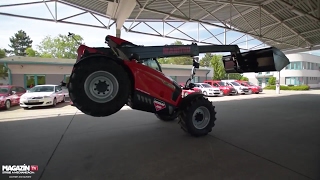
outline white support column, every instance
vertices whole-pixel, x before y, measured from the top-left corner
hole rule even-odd
[[[121,27],[120,29],[116,28],[116,37],[120,38],[121,36]]]
[[[119,1],[119,3],[113,2],[109,2],[106,14],[116,21],[116,37],[120,37],[121,35],[121,30],[124,23],[128,18],[131,14],[137,3],[136,0],[127,0],[123,1]]]
[[[280,83],[281,85],[280,80],[280,70],[277,75],[276,82],[276,94],[280,94]]]

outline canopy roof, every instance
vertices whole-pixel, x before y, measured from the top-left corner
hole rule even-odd
[[[286,52],[296,52],[320,49],[320,22],[320,0],[58,0],[54,1],[40,1],[43,3],[53,2],[75,7],[93,15],[99,15],[110,19],[114,21],[116,25],[124,28],[129,32],[136,32],[130,27],[123,26],[123,22],[147,23],[150,22],[164,22],[164,23],[176,21],[183,22],[197,22],[201,25],[214,26],[246,34],[264,43],[269,46],[274,46]],[[158,31],[159,30],[155,30],[160,37],[166,36]],[[9,13],[1,13],[0,7],[0,15],[13,15]],[[62,22],[66,19],[61,20],[55,19],[54,22]],[[105,29],[111,27],[104,25]],[[210,42],[203,42],[209,44]],[[179,30],[179,28],[174,29]]]

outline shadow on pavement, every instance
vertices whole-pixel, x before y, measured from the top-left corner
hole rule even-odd
[[[198,138],[191,137],[180,129],[176,121],[172,122],[163,122],[159,120],[152,114],[136,111],[121,111],[114,115],[102,118],[95,118],[85,115],[65,116],[40,119],[0,122],[0,163],[8,165],[24,164],[39,165],[39,171],[32,175],[32,179],[39,179],[42,173],[42,179],[46,180],[57,179],[61,180],[84,179],[162,179],[182,179],[186,180],[203,179],[257,179],[261,180],[306,179],[319,179],[320,157],[320,114],[319,107],[320,95],[292,95],[274,98],[251,99],[216,102],[217,118],[216,125],[209,136]],[[1,179],[8,179],[8,175],[3,175]]]

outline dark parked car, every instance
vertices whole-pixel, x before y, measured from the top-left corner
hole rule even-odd
[[[0,108],[3,109],[1,108],[9,109],[13,106],[19,105],[20,98],[25,92],[26,94],[26,89],[22,87],[18,86],[10,85],[1,85],[0,88]]]

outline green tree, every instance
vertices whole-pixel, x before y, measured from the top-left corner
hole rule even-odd
[[[226,74],[222,60],[222,55],[213,55],[212,59],[211,60],[211,67],[212,67],[214,72],[213,73],[213,79],[216,80],[221,80],[225,78]]]
[[[2,58],[6,57],[6,53],[4,49],[0,49],[0,58]]]
[[[211,66],[211,62],[214,55],[210,53],[206,53],[204,57],[202,58],[201,58],[200,62],[200,66],[205,67],[210,67]]]
[[[229,79],[241,80],[243,76],[244,75],[242,75],[239,73],[228,73],[230,74],[226,74],[228,75],[224,78]]]
[[[242,76],[240,80],[245,81],[249,81],[249,79],[247,77],[243,76]]]
[[[8,77],[8,71],[7,67],[4,66],[4,64],[0,64],[0,78],[4,78]],[[6,53],[4,49],[0,49],[0,58],[2,58],[6,57]]]
[[[26,55],[29,57],[34,57],[39,56],[39,53],[30,47],[26,49]]]
[[[268,85],[276,85],[276,77],[270,77],[268,81]]]
[[[11,49],[10,50],[6,50],[7,53],[13,54],[17,56],[25,56],[26,54],[25,50],[29,47],[33,47],[32,46],[33,41],[31,39],[26,33],[25,31],[21,30],[20,30],[12,36],[9,40],[10,40],[10,44],[8,45]]]
[[[40,56],[43,57],[61,58],[74,59],[77,57],[77,49],[79,45],[78,45],[77,41],[80,43],[83,43],[83,39],[80,35],[76,35],[74,36],[75,40],[71,37],[66,36],[68,35],[62,35],[60,34],[56,37],[46,36],[40,43],[40,45],[38,45]]]

